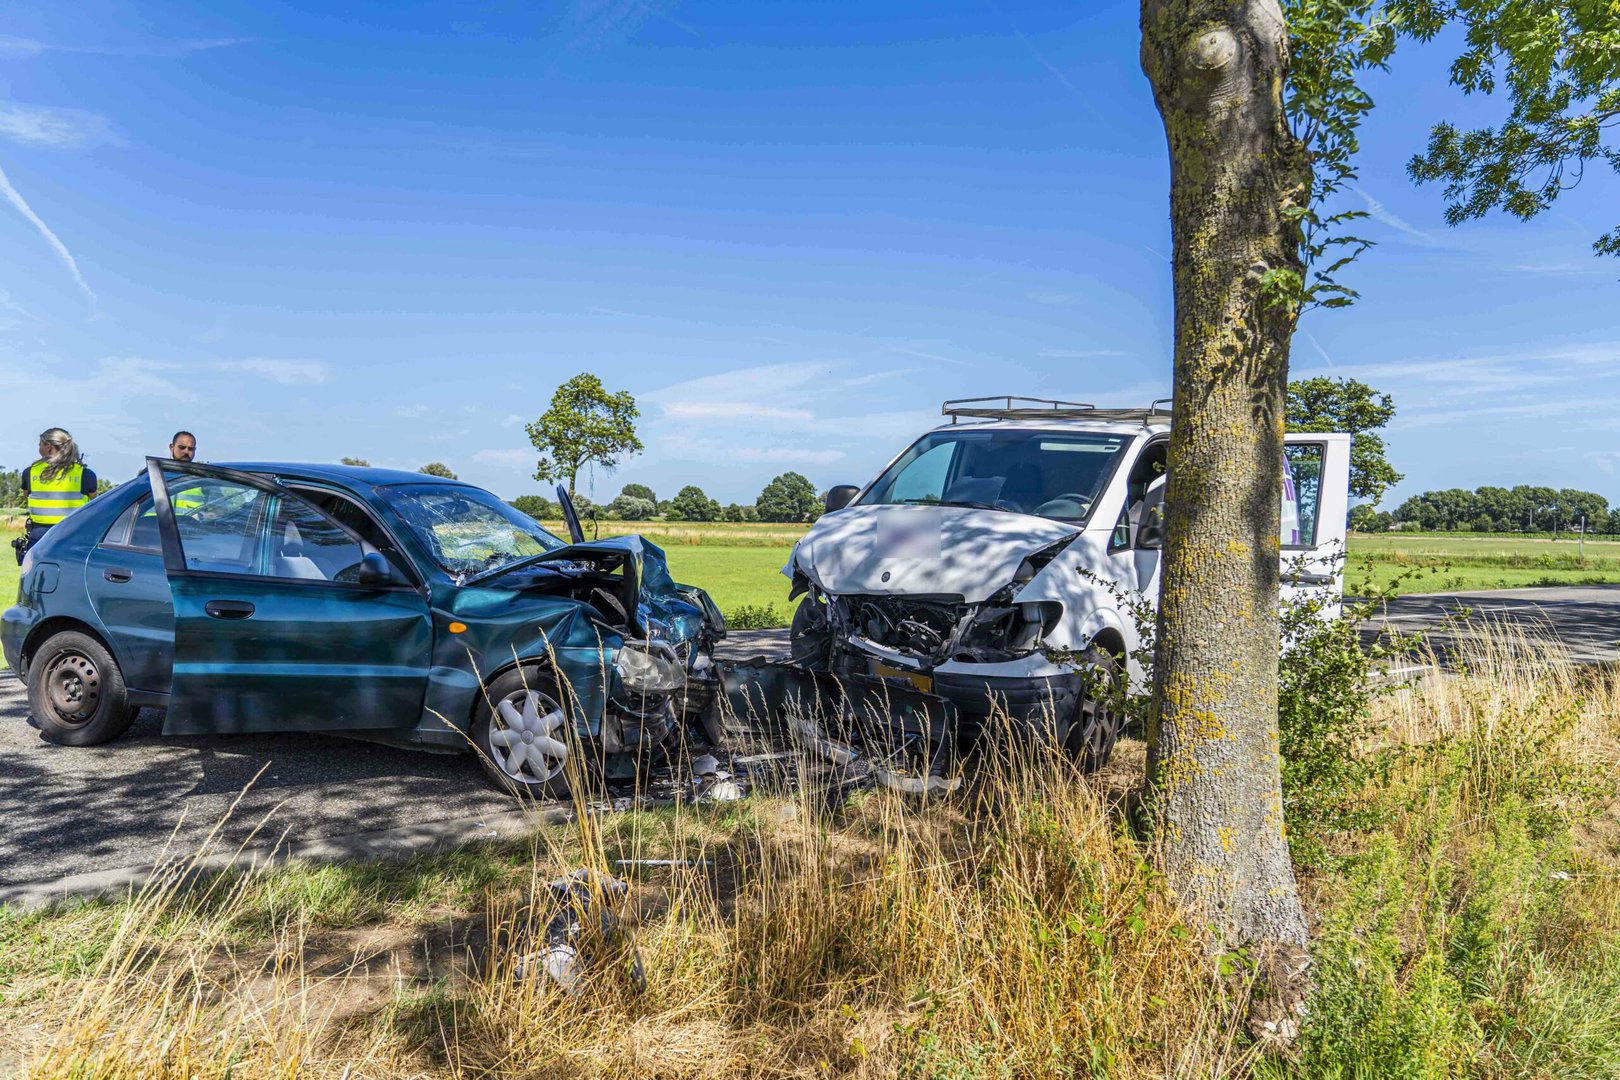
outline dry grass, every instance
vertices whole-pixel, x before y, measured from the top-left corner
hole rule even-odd
[[[356,927],[333,928],[326,899],[283,887],[269,908],[255,875],[217,879],[213,886],[154,885],[133,901],[98,910],[107,943],[80,963],[43,962],[45,939],[83,913],[31,917],[0,937],[0,1040],[32,1077],[724,1077],[1232,1076],[1308,1072],[1372,1075],[1601,1075],[1620,1064],[1620,1022],[1592,1011],[1620,986],[1620,840],[1588,812],[1613,796],[1620,745],[1620,680],[1576,669],[1498,634],[1470,676],[1418,685],[1381,703],[1391,743],[1403,748],[1374,796],[1389,806],[1388,829],[1343,841],[1345,861],[1305,883],[1321,932],[1322,1002],[1299,1061],[1259,1058],[1242,1033],[1248,986],[1211,957],[1120,822],[1117,793],[1055,760],[990,762],[965,796],[922,806],[887,794],[860,793],[833,809],[811,792],[579,819],[573,827],[540,831],[521,853],[506,851],[470,906],[421,906]],[[631,877],[623,908],[648,973],[644,993],[627,976],[623,951],[598,941],[591,975],[578,996],[515,973],[552,909],[545,882],[581,864]],[[674,859],[683,866],[621,868],[620,859]],[[16,968],[18,949],[33,949],[34,964]],[[1505,924],[1500,941],[1478,928]]]

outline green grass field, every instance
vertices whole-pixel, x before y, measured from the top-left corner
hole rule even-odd
[[[1352,591],[1369,578],[1379,587],[1405,575],[1397,590],[1404,593],[1526,587],[1530,586],[1620,583],[1620,541],[1588,539],[1582,543],[1575,537],[1551,537],[1478,536],[1462,534],[1383,533],[1350,535],[1347,583]]]

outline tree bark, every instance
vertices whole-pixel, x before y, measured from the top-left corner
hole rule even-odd
[[[1308,198],[1309,159],[1288,128],[1282,101],[1287,62],[1287,26],[1276,0],[1143,0],[1142,60],[1164,123],[1170,151],[1176,345],[1165,546],[1157,634],[1153,715],[1149,723],[1149,780],[1158,856],[1172,886],[1225,943],[1305,943],[1307,931],[1284,834],[1277,730],[1279,526],[1288,350],[1297,310],[1291,296],[1269,301],[1261,284],[1269,271],[1301,271],[1298,228],[1287,212]]]

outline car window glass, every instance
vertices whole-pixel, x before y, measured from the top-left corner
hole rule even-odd
[[[107,529],[107,533],[102,538],[102,547],[127,547],[130,536],[130,523],[143,507],[143,501],[147,508],[151,508],[152,503],[151,496],[143,500],[137,500],[126,507]],[[157,535],[155,530],[151,537],[156,541]]]
[[[326,490],[299,486],[294,488],[301,497],[363,542],[382,554],[401,571],[409,576],[409,562],[390,534],[383,528],[359,505],[348,497]]]
[[[222,479],[167,473],[165,477],[179,535],[182,556],[187,569],[226,573],[258,573],[258,536],[266,495],[258,489]],[[144,526],[144,514],[136,523],[136,532]]]
[[[460,576],[482,573],[512,562],[562,548],[564,543],[541,528],[537,522],[483,490],[459,485],[426,484],[386,487],[378,490],[383,500],[447,573]]]
[[[271,577],[317,581],[356,581],[360,562],[365,552],[361,542],[350,533],[300,500],[283,496],[278,499],[271,523],[265,571]]]
[[[1123,507],[1111,534],[1108,551],[1115,552],[1131,547],[1130,507]]]
[[[1284,548],[1313,547],[1315,542],[1320,496],[1320,481],[1325,447],[1321,444],[1293,444],[1285,447],[1280,541]]]
[[[942,498],[951,463],[959,443],[939,443],[921,453],[894,478],[886,501],[899,503],[913,501],[922,502],[937,501]]]
[[[1129,440],[1122,435],[1014,430],[942,430],[923,437],[885,472],[859,502],[864,505],[924,502],[1011,511],[1073,522],[1085,521]]]

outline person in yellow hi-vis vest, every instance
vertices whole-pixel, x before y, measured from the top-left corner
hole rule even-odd
[[[82,454],[69,432],[61,428],[50,428],[39,436],[39,457],[22,476],[28,514],[26,532],[21,544],[14,544],[19,562],[26,553],[48,530],[96,494],[98,481],[94,472],[83,464]]]

